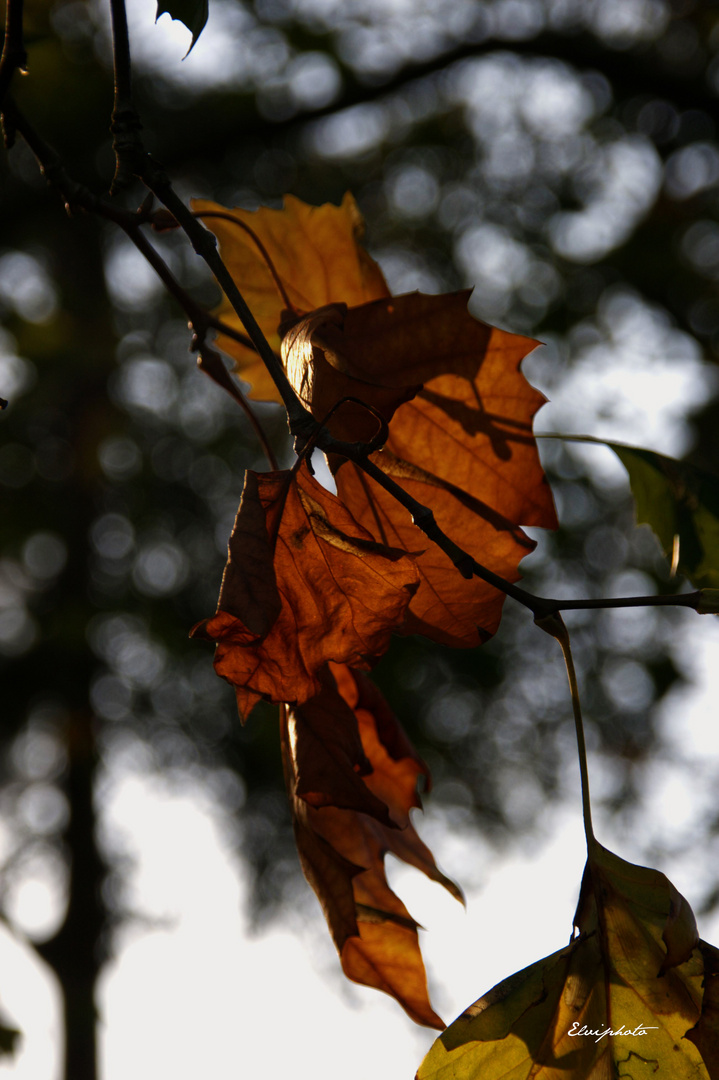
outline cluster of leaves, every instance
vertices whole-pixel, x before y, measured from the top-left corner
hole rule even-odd
[[[304,463],[292,474],[250,475],[217,616],[203,628],[211,637],[219,631],[218,665],[223,657],[244,716],[261,696],[293,703],[282,715],[287,771],[303,861],[325,903],[346,970],[368,982],[392,985],[413,1015],[428,1016],[420,964],[414,989],[407,959],[418,958],[410,917],[388,891],[382,875],[382,852],[399,849],[434,877],[437,870],[408,823],[417,780],[425,771],[361,671],[382,652],[389,634],[422,632],[434,641],[455,645],[484,639],[497,623],[502,597],[476,582],[468,585],[404,517],[404,512],[356,464],[333,462],[342,506],[315,483]],[[298,233],[293,265],[301,267],[304,298],[282,303],[290,314],[278,336],[277,282],[271,283],[267,325],[300,397],[321,420],[347,395],[360,397],[365,407],[344,402],[329,421],[338,436],[368,442],[388,424],[390,441],[377,459],[384,471],[444,515],[448,529],[485,562],[514,580],[516,561],[529,546],[515,523],[531,519],[497,498],[492,485],[514,484],[496,463],[517,455],[520,441],[493,420],[492,409],[532,446],[526,414],[492,402],[490,358],[512,365],[477,339],[477,325],[466,319],[465,298],[398,298],[389,305],[381,276],[359,248],[349,250],[367,284],[356,296],[337,272],[333,234],[331,283],[306,285],[306,257],[328,219],[304,208],[313,228]],[[629,468],[641,512],[640,492],[646,492],[646,518],[656,517],[659,492],[664,506],[658,532],[676,567],[700,585],[716,585],[716,480],[656,455],[614,446]],[[430,355],[418,360],[417,345],[436,304],[448,314],[453,300],[460,344],[472,338],[484,370],[432,367],[443,349],[461,356],[456,340],[428,333]],[[207,0],[172,0],[157,8],[185,21],[196,42],[207,17]],[[286,557],[307,541],[318,554],[305,578]],[[370,567],[369,581],[359,574],[350,595],[325,590],[327,570],[346,587],[357,564]],[[472,547],[470,540],[480,519],[513,536],[515,553],[488,529]],[[258,364],[252,378],[257,399],[274,399],[274,388]],[[715,993],[704,993],[704,1045],[710,1042]],[[397,608],[388,620],[374,590],[380,581]],[[268,263],[251,268],[242,288],[249,295]],[[272,257],[277,264],[292,242],[282,229]],[[307,614],[310,632],[296,635],[292,622],[298,610]],[[203,110],[202,136],[211,139],[212,119],[223,110]],[[583,47],[572,28],[568,46],[573,63]],[[323,659],[324,651],[351,654],[347,664]],[[409,328],[410,349],[396,345],[402,324]],[[67,114],[67,95],[44,92],[43,103],[63,100]],[[704,971],[710,990],[716,962],[709,957]],[[348,622],[354,633],[357,610],[362,614],[360,631],[345,641]],[[404,962],[391,973],[389,959],[393,950]],[[80,97],[91,101],[85,67]],[[580,294],[587,277],[570,269]],[[290,509],[297,524],[292,532],[282,522]],[[513,193],[510,201],[526,210],[529,201]],[[437,464],[443,454],[452,465],[444,472]],[[586,921],[579,928],[587,938],[595,931]],[[608,1071],[605,1059],[586,1070]],[[685,117],[694,124],[703,117],[694,110]],[[490,438],[491,452],[485,450],[479,434]],[[254,574],[241,568],[256,559]],[[644,125],[649,109],[640,101]]]
[[[415,921],[387,883],[383,861],[387,851],[420,869],[461,900],[461,890],[441,873],[410,820],[419,778],[429,773],[373,682],[364,673],[386,652],[391,634],[422,634],[439,643],[471,647],[493,635],[505,594],[478,578],[466,579],[449,556],[427,541],[380,475],[399,481],[472,556],[509,582],[517,580],[519,559],[532,547],[520,524],[553,527],[557,522],[530,425],[542,398],[519,373],[521,360],[536,342],[477,323],[467,312],[468,294],[390,296],[380,272],[358,242],[362,223],[349,195],[341,205],[313,208],[289,197],[284,210],[231,211],[203,202],[194,208],[217,232],[224,257],[276,351],[295,395],[335,440],[363,447],[364,456],[326,455],[338,489],[334,496],[314,478],[305,443],[294,468],[261,475],[249,471],[229,547],[217,612],[192,631],[216,643],[215,669],[234,686],[243,722],[261,698],[280,705],[284,770],[302,869],[319,898],[348,978],[392,993],[416,1022],[443,1029],[429,1001]],[[673,1076],[716,1075],[716,949],[699,941],[691,908],[661,873],[626,863],[600,846],[593,837],[585,761],[583,787],[588,858],[574,925],[578,933],[568,947],[507,980],[477,1002],[438,1039],[418,1073],[418,1080],[558,1076],[636,1075],[671,1059]],[[638,508],[698,584],[714,586],[710,542],[716,517],[714,478],[672,468],[669,459],[611,444],[630,472]],[[242,326],[227,302],[219,313],[236,332],[220,339],[256,399],[277,399],[273,380],[241,337]],[[581,717],[569,644],[560,622],[549,632],[563,640],[578,723]],[[365,472],[368,459],[380,472]]]
[[[428,1000],[415,923],[385,882],[383,856],[389,850],[461,895],[440,872],[408,820],[411,807],[419,805],[416,780],[428,773],[376,688],[363,675],[386,651],[392,633],[417,634],[454,646],[474,647],[496,631],[505,594],[478,579],[465,580],[448,555],[429,542],[397,500],[355,462],[330,454],[338,495],[320,486],[303,455],[293,469],[261,475],[249,471],[231,539],[217,612],[193,631],[217,643],[215,669],[234,686],[243,721],[261,698],[282,705],[285,767],[302,867],[321,900],[346,973],[353,979],[390,991],[416,1021],[442,1027]],[[485,326],[467,311],[468,294],[391,296],[380,271],[358,242],[362,222],[349,195],[341,205],[313,208],[288,197],[284,210],[231,211],[200,201],[194,208],[217,231],[224,259],[271,344],[280,352],[289,382],[300,400],[337,440],[365,444],[369,460],[419,501],[430,504],[437,523],[474,558],[509,580],[517,580],[519,560],[534,546],[519,525],[556,526],[554,509],[531,432],[532,417],[544,399],[519,373],[520,361],[537,342]],[[256,353],[227,335],[220,340],[256,399],[276,399],[275,389]],[[223,321],[242,330],[230,306],[222,306]],[[371,451],[379,424],[385,438],[382,450]]]

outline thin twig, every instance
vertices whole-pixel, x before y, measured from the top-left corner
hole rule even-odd
[[[408,510],[414,523],[431,540],[445,552],[465,578],[478,577],[532,611],[536,619],[552,616],[563,610],[599,609],[627,607],[664,606],[679,606],[698,611],[705,595],[701,591],[665,596],[657,595],[630,597],[567,600],[537,596],[503,578],[478,562],[449,538],[438,525],[431,510],[419,502],[363,454],[363,447],[345,445],[341,452],[334,448],[333,452],[340,452],[381,486]],[[316,444],[323,447],[323,442],[318,439]]]
[[[150,218],[148,210],[129,211],[94,195],[91,191],[70,178],[57,154],[35,131],[15,104],[8,99],[6,109],[8,119],[25,140],[35,156],[42,173],[61,193],[68,211],[82,209],[111,221],[122,229],[156,272],[169,292],[185,311],[195,333],[193,349],[199,353],[198,367],[233,397],[243,410],[255,432],[272,469],[277,469],[277,463],[268,438],[259,420],[217,355],[217,364],[212,357],[215,352],[206,345],[205,336],[209,328],[217,329],[251,347],[251,342],[238,332],[209,313],[193,299],[175,277],[170,269],[142,231],[141,224]]]
[[[0,107],[5,98],[16,70],[25,71],[27,63],[27,55],[24,44],[23,31],[23,0],[6,0],[5,36],[2,53],[0,57]]]
[[[215,319],[191,297],[176,279],[167,265],[140,229],[137,215],[123,213],[120,221],[115,213],[106,215],[116,221],[154,269],[170,293],[185,310],[194,332],[191,350],[198,353],[197,367],[228,393],[244,412],[258,439],[272,470],[277,470],[278,464],[269,440],[258,418],[225,367],[218,352],[208,345],[205,339],[208,327],[219,324],[225,334],[230,332],[251,348],[251,342],[242,335]]]
[[[561,616],[556,612],[555,614],[534,620],[538,626],[558,641],[565,661],[569,683],[574,717],[580,770],[584,827],[589,853],[596,844],[592,823],[587,754],[578,684],[572,656],[569,635]]]
[[[198,355],[197,365],[199,369],[229,394],[243,410],[255,433],[267,458],[271,469],[275,472],[279,467],[271,445],[254,411],[233,381],[218,352],[207,345],[198,343],[197,347]]]
[[[571,600],[555,600],[551,601],[557,611],[638,607],[662,607],[671,606],[684,607],[697,611],[703,599],[703,589],[694,592],[664,595],[655,594],[632,597],[617,597]]]
[[[252,228],[235,215],[227,211],[193,211],[195,217],[204,221],[215,219],[228,221],[248,233],[255,243],[276,285],[286,309],[292,312],[298,311],[290,299],[283,283],[265,246]]]
[[[140,133],[142,125],[133,103],[129,35],[128,25],[124,0],[111,0],[114,65],[114,104],[110,128],[113,138],[113,148],[116,160],[116,167],[111,189],[111,193],[129,185],[136,174],[138,161],[144,153]]]
[[[277,388],[287,413],[291,432],[301,440],[312,435],[318,424],[295,395],[280,361],[269,344],[218,252],[216,237],[199,222],[176,194],[163,167],[144,150],[140,134],[141,126],[132,104],[131,89],[131,58],[124,0],[111,0],[113,16],[113,48],[116,95],[116,111],[113,115],[116,154],[118,158],[118,172],[132,171],[150,189],[183,229],[195,251],[205,262],[214,275],[264,363]]]

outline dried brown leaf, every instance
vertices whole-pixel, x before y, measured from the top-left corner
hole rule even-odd
[[[230,214],[252,230],[263,246],[284,286],[289,299],[298,312],[307,313],[336,302],[354,306],[390,294],[380,269],[358,242],[364,230],[363,221],[352,196],[348,192],[339,207],[329,204],[316,208],[288,195],[281,210],[266,208],[250,211],[237,208],[230,210],[205,200],[194,200],[192,209],[203,214]],[[265,258],[252,235],[233,222],[223,218],[207,217],[207,225],[218,237],[221,255],[267,339],[276,352],[280,351],[279,325],[285,305]],[[237,373],[252,385],[250,395],[255,400],[280,401],[277,390],[255,351],[220,333],[217,344],[235,360]],[[224,298],[216,314],[241,333],[243,327],[228,301]]]
[[[283,753],[300,857],[306,876],[318,896],[340,955],[343,968],[349,978],[392,994],[417,1022],[442,1029],[443,1025],[428,1000],[424,967],[419,947],[417,925],[400,899],[391,890],[385,877],[384,856],[387,850],[422,870],[461,899],[459,888],[439,871],[430,852],[408,819],[410,807],[420,805],[416,790],[418,777],[428,772],[379,693],[363,675],[342,665],[331,665],[339,690],[335,690],[335,708],[339,717],[349,705],[356,716],[364,752],[373,770],[360,778],[373,798],[384,805],[387,819],[382,822],[380,815],[329,805],[314,810],[299,794],[303,732],[297,723],[298,709],[288,710],[284,721]],[[321,707],[326,710],[331,698],[326,696]]]
[[[465,312],[466,341],[475,343],[472,364],[467,350],[458,357],[458,374],[441,374],[427,382],[414,399],[400,406],[391,420],[386,448],[371,459],[421,503],[431,508],[440,527],[479,562],[511,582],[519,579],[518,562],[536,546],[518,525],[556,527],[556,517],[550,491],[543,472],[532,433],[532,418],[545,399],[521,375],[520,362],[537,342],[482,325]],[[350,462],[335,463],[338,494],[376,539],[415,552],[421,580],[402,633],[419,633],[452,646],[476,646],[496,631],[505,596],[476,578],[469,583],[458,574],[450,559],[426,539],[396,500]]]
[[[403,552],[379,545],[353,519],[340,500],[323,488],[303,465],[296,473],[282,472],[259,475],[249,473],[234,532],[254,555],[245,568],[240,550],[230,550],[230,566],[216,615],[195,627],[193,634],[216,641],[215,669],[235,686],[240,714],[245,719],[260,696],[274,702],[304,703],[321,691],[320,670],[329,659],[367,668],[386,650],[392,630],[402,619],[418,578],[412,559]],[[272,562],[276,589],[264,579]],[[231,596],[233,612],[223,609],[225,595]],[[261,599],[266,596],[268,607],[265,613]]]

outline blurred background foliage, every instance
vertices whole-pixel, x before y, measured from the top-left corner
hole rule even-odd
[[[155,27],[153,0],[129,3],[135,93],[147,147],[169,170],[179,193],[245,207],[278,206],[287,191],[315,205],[353,192],[367,221],[367,244],[395,292],[449,290],[475,284],[474,314],[549,343],[524,366],[530,378],[555,399],[553,426],[639,442],[712,469],[717,457],[716,361],[719,354],[719,4],[687,0],[211,0],[208,26],[187,59],[188,32],[164,15]],[[232,690],[214,675],[207,647],[186,637],[193,624],[213,611],[245,468],[267,468],[244,415],[195,367],[182,314],[127,239],[105,221],[66,214],[21,139],[0,163],[0,394],[10,402],[0,421],[0,569],[2,913],[32,938],[61,981],[67,1004],[68,1077],[94,1077],[92,992],[118,922],[132,915],[122,846],[102,825],[102,791],[109,778],[140,767],[209,785],[233,822],[238,852],[253,870],[255,917],[272,916],[295,892],[299,872],[284,795],[273,712],[260,706],[245,729],[238,726]],[[454,831],[478,830],[495,846],[525,843],[541,825],[543,807],[568,791],[566,769],[574,754],[564,676],[552,642],[536,632],[525,612],[508,609],[499,635],[480,651],[453,652],[419,640],[397,640],[375,677],[433,769],[435,813]],[[602,773],[597,792],[605,811],[630,825],[641,799],[647,768],[671,754],[656,707],[683,676],[678,612],[572,613],[573,641],[584,683],[590,745]],[[528,587],[559,596],[594,596],[679,589],[649,531],[635,528],[626,482],[592,451],[546,439],[541,445],[563,525],[526,563]],[[25,0],[29,76],[14,76],[13,93],[33,125],[60,153],[70,174],[97,192],[107,191],[114,168],[109,131],[112,83],[108,9],[92,0]],[[218,292],[181,235],[152,238],[189,292],[210,307]],[[285,464],[292,459],[283,418],[273,406],[257,408]],[[690,841],[711,862],[717,824],[710,821]],[[631,403],[652,391],[663,403],[637,418]],[[39,882],[46,900],[28,917],[22,898]],[[120,197],[130,207],[142,201],[139,189]],[[668,841],[648,829],[647,850]]]

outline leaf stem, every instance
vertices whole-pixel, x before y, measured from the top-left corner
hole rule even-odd
[[[423,531],[427,537],[445,552],[465,578],[478,577],[532,611],[535,619],[550,616],[564,610],[600,609],[655,606],[679,606],[698,611],[704,597],[702,591],[665,596],[657,595],[567,600],[538,596],[508,581],[481,564],[449,538],[438,525],[431,510],[416,500],[403,488],[386,474],[364,453],[361,445],[342,444],[330,438],[317,438],[317,445],[326,450],[343,455],[374,480],[407,509],[412,517],[413,523]]]
[[[287,310],[294,313],[298,313],[296,308],[290,299],[283,283],[265,246],[252,228],[235,215],[227,211],[193,211],[194,216],[204,221],[216,219],[229,221],[249,234],[255,243],[274,281],[283,302]]]
[[[535,434],[535,439],[551,439],[568,442],[586,443],[587,444],[607,446],[607,447],[618,446],[631,450],[637,450],[638,448],[629,444],[616,440],[604,439],[596,436],[575,434],[568,434],[556,432],[540,432]],[[651,451],[661,457],[656,451]]]
[[[589,853],[596,843],[592,823],[587,756],[584,729],[577,678],[572,655],[569,634],[559,612],[535,620],[536,625],[558,641],[565,661],[571,696],[575,726],[580,773],[584,828]]]
[[[198,356],[197,365],[199,369],[229,394],[242,409],[251,425],[269,463],[271,470],[276,471],[279,467],[274,451],[258,418],[246,399],[234,382],[230,373],[225,366],[219,353],[214,349],[196,339]]]

